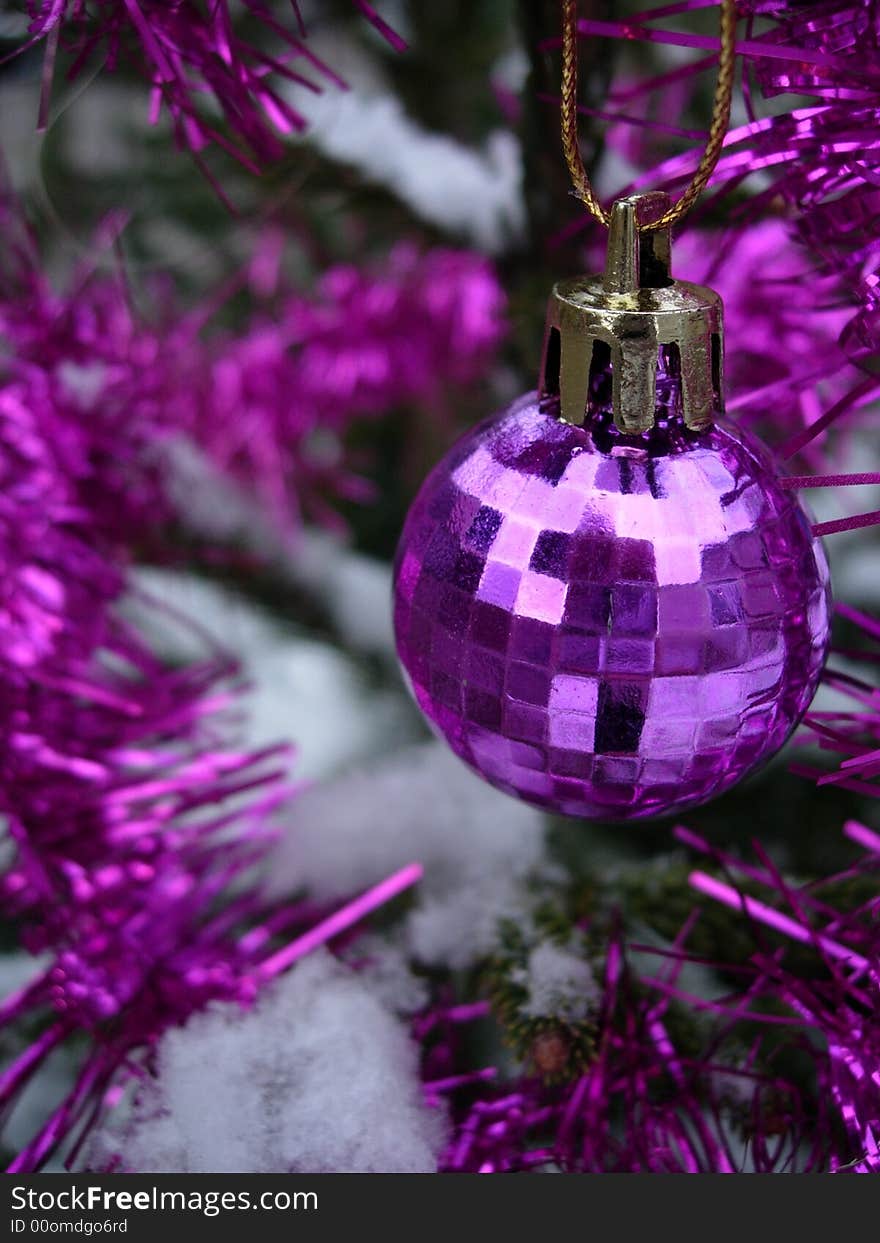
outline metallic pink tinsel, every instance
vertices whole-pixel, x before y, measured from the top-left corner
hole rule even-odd
[[[880,775],[880,689],[877,685],[877,668],[880,661],[880,622],[847,604],[839,603],[837,607],[838,616],[848,623],[861,642],[857,647],[838,643],[832,650],[832,657],[825,675],[825,683],[837,693],[838,706],[812,710],[805,719],[805,723],[822,752],[836,759],[838,765],[830,771],[800,763],[796,769],[820,785],[833,785],[875,798],[880,796],[880,785],[877,780]],[[845,671],[837,667],[835,656],[845,658],[850,667]]]
[[[283,527],[290,527],[304,508],[313,517],[333,522],[332,496],[364,499],[372,493],[346,462],[344,434],[360,421],[386,416],[396,409],[442,412],[452,392],[479,380],[491,365],[505,331],[505,299],[490,263],[472,252],[439,248],[424,250],[403,242],[384,261],[363,268],[341,264],[328,269],[308,295],[285,287],[276,269],[277,252],[264,248],[251,266],[255,307],[249,323],[237,334],[218,332],[186,318],[168,341],[169,358],[179,355],[182,381],[177,390],[177,423],[220,469],[244,486]]]
[[[748,867],[681,830],[681,839],[710,855],[725,868],[733,881],[739,874],[764,885],[772,902],[742,894],[735,886],[695,870],[690,879],[694,890],[739,912],[754,927],[757,949],[751,960],[751,980],[741,995],[715,1004],[727,1023],[736,1023],[742,1015],[757,1010],[767,1023],[775,1021],[781,1004],[804,1030],[803,1048],[812,1054],[820,1110],[828,1109],[836,1125],[825,1137],[829,1143],[828,1169],[861,1173],[880,1173],[880,933],[877,918],[880,907],[879,895],[853,911],[839,912],[825,897],[826,892],[861,872],[880,877],[880,838],[863,825],[849,821],[843,831],[864,852],[847,873],[803,887],[790,886],[757,844],[761,867]],[[821,969],[806,978],[787,965],[785,954],[763,947],[761,935],[765,927],[813,949]]]
[[[120,610],[131,543],[170,515],[156,458],[167,435],[181,433],[167,381],[180,373],[161,367],[163,333],[144,326],[133,313],[119,276],[80,271],[66,295],[55,294],[42,275],[37,254],[12,211],[6,210],[8,264],[0,279],[0,328],[8,351],[0,360],[0,548],[3,570],[0,592],[0,808],[10,852],[0,879],[0,909],[19,926],[24,947],[51,960],[28,985],[0,1003],[0,1027],[35,1033],[0,1077],[0,1112],[7,1112],[55,1048],[78,1033],[88,1036],[76,1085],[11,1165],[17,1172],[37,1169],[63,1144],[71,1153],[97,1116],[113,1083],[141,1069],[162,1032],[214,999],[250,1003],[259,987],[316,945],[345,933],[370,911],[419,879],[413,865],[330,916],[306,904],[271,906],[256,889],[253,870],[272,840],[272,815],[287,791],[283,747],[255,752],[236,748],[238,686],[234,661],[209,644],[203,660],[169,668]]]
[[[21,461],[30,461],[32,454],[49,459],[38,467],[35,459],[30,466],[67,519],[63,524],[52,512],[48,496],[43,520],[50,540],[87,513],[89,523],[98,523],[104,538],[121,548],[159,528],[171,513],[163,495],[161,446],[171,427],[166,374],[161,367],[162,329],[148,325],[135,314],[119,267],[101,268],[116,240],[122,222],[109,219],[95,239],[92,257],[73,272],[63,293],[55,290],[46,276],[38,248],[7,191],[0,202],[4,244],[0,267],[0,370],[6,414],[6,437],[19,436]],[[22,493],[39,510],[33,484]],[[20,458],[10,457],[10,472]]]
[[[230,749],[220,720],[230,701],[231,662],[216,652],[199,665],[168,670],[115,608],[125,586],[125,564],[117,552],[134,513],[138,529],[150,502],[160,511],[161,494],[138,464],[154,430],[148,384],[141,403],[136,398],[137,365],[129,356],[138,333],[114,283],[79,284],[69,300],[53,296],[23,250],[6,276],[0,308],[2,331],[13,352],[0,365],[0,555],[2,559],[0,674],[2,747],[0,808],[14,852],[0,883],[4,913],[20,922],[27,949],[52,955],[53,965],[2,1009],[4,1021],[42,1015],[43,1033],[3,1076],[2,1102],[8,1106],[53,1047],[73,1031],[115,1022],[111,1059],[100,1036],[95,1056],[105,1069],[167,1022],[178,1021],[204,1000],[237,987],[228,949],[207,915],[221,888],[252,860],[279,773],[270,756]],[[68,1128],[57,1123],[18,1164],[21,1169],[38,1164]],[[108,399],[96,402],[77,366],[97,378]],[[250,789],[256,792],[233,813],[234,800]]]
[[[147,80],[151,88],[150,119],[154,124],[167,109],[178,145],[191,151],[196,158],[209,145],[221,146],[254,172],[284,154],[283,138],[306,127],[304,118],[287,100],[279,83],[295,83],[314,91],[323,84],[345,87],[338,75],[311,51],[295,0],[286,15],[276,13],[269,0],[244,0],[240,7],[223,0],[105,0],[26,0],[30,21],[27,46],[45,43],[44,90],[40,111],[40,127],[47,125],[51,84],[59,47],[69,54],[68,77],[74,79],[96,62],[106,69],[132,68]],[[354,6],[397,51],[407,46],[366,0],[354,0]],[[211,104],[223,115],[222,127],[211,119]],[[259,26],[260,36],[242,31],[245,23]]]
[[[442,1164],[450,1172],[496,1173],[551,1169],[567,1172],[733,1173],[749,1167],[761,1172],[809,1171],[826,1168],[830,1125],[827,1118],[809,1118],[798,1088],[784,1078],[755,1068],[745,1047],[740,1061],[732,1062],[718,1050],[725,1033],[722,1024],[697,1057],[678,1053],[668,1028],[671,1001],[721,1010],[721,1005],[688,995],[678,979],[687,960],[684,936],[657,976],[639,977],[619,936],[608,945],[600,1021],[602,1034],[594,1061],[583,1075],[565,1086],[551,1087],[532,1077],[492,1086],[471,1082],[453,1098],[455,1132]],[[774,1102],[773,1121],[761,1117],[764,1098]]]
[[[330,266],[308,294],[295,287],[282,271],[283,239],[271,231],[250,262],[225,287],[207,294],[196,310],[183,314],[163,281],[145,290],[153,317],[136,314],[119,266],[107,260],[122,222],[109,220],[96,240],[95,259],[80,266],[61,294],[46,280],[38,248],[9,205],[0,214],[7,229],[7,253],[0,274],[0,335],[7,343],[6,368],[21,388],[25,407],[50,406],[62,426],[52,443],[63,453],[69,424],[77,430],[62,465],[74,489],[87,490],[90,513],[121,547],[151,542],[161,549],[163,532],[177,505],[168,496],[169,446],[187,438],[218,469],[252,496],[284,534],[295,528],[302,515],[335,526],[334,499],[364,501],[374,495],[366,478],[354,468],[345,438],[363,421],[377,419],[396,409],[442,417],[456,392],[484,378],[506,332],[506,301],[491,263],[472,251],[400,243],[381,263]],[[250,312],[243,327],[232,333],[217,324],[231,293],[245,291]]]
[[[724,300],[726,329],[730,344],[726,354],[727,409],[738,421],[755,427],[772,445],[811,426],[820,414],[846,393],[859,375],[838,340],[852,316],[850,287],[841,276],[817,272],[802,249],[792,240],[787,222],[775,217],[723,232],[685,231],[675,246],[676,272],[682,277],[716,288]],[[828,446],[821,439],[808,446],[808,460],[819,466],[827,464]]]
[[[660,960],[660,970],[649,975],[637,973],[619,935],[608,944],[597,1054],[584,1076],[556,1089],[531,1078],[497,1084],[495,1068],[425,1084],[429,1101],[442,1092],[451,1096],[456,1126],[443,1166],[453,1172],[521,1172],[544,1167],[569,1172],[733,1173],[880,1172],[880,898],[852,911],[838,912],[825,898],[825,891],[861,872],[873,875],[880,871],[880,838],[862,825],[850,822],[844,831],[864,852],[848,872],[799,889],[788,884],[757,845],[761,867],[746,866],[683,829],[676,833],[682,843],[706,854],[732,878],[729,883],[697,869],[690,878],[694,893],[740,912],[754,932],[755,952],[744,966],[718,967],[739,980],[733,989],[714,998],[688,992],[680,977],[687,962],[713,966],[688,952],[687,941],[700,916],[697,907],[671,950],[631,946]],[[707,1031],[699,1054],[683,1055],[670,1034],[670,1005],[683,1005],[706,1020]],[[454,1066],[458,1024],[481,1015],[473,1006],[466,1017],[442,1006],[421,1022],[420,1035],[432,1035]],[[765,928],[814,951],[817,965],[808,975],[790,965],[783,950],[766,945]],[[815,1086],[809,1090],[773,1067],[793,1052],[811,1071]],[[737,875],[765,886],[767,898],[748,897],[735,886]],[[773,1038],[770,1064],[758,1061],[761,1029]]]

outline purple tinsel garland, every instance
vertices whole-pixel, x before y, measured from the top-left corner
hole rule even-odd
[[[95,242],[95,258],[76,269],[63,296],[54,291],[43,273],[38,249],[12,206],[0,213],[7,230],[7,253],[0,274],[0,333],[9,343],[8,376],[23,388],[25,408],[47,407],[46,419],[57,421],[56,453],[71,445],[60,472],[89,493],[89,513],[121,548],[152,542],[163,552],[163,527],[175,514],[176,502],[167,495],[170,444],[188,438],[213,465],[254,497],[283,534],[295,528],[301,515],[337,526],[334,499],[369,500],[372,488],[348,458],[346,436],[360,421],[377,419],[397,407],[443,416],[454,393],[484,378],[506,333],[506,300],[491,264],[475,252],[401,243],[379,264],[331,266],[308,294],[292,287],[283,272],[283,238],[272,230],[236,278],[187,314],[178,310],[166,282],[154,281],[146,291],[155,310],[152,321],[136,314],[120,270],[99,268],[100,257],[110,252],[122,223],[108,219]],[[217,326],[218,315],[230,295],[244,287],[252,309],[245,326],[232,333]],[[89,462],[76,460],[86,443]]]
[[[277,16],[268,0],[244,0],[236,21],[230,0],[214,0],[206,6],[194,0],[86,0],[26,0],[31,20],[26,48],[42,41],[46,49],[39,123],[43,129],[48,122],[51,86],[59,47],[69,54],[68,78],[75,79],[96,59],[102,58],[105,70],[132,66],[151,87],[150,121],[157,124],[164,109],[170,117],[178,146],[189,150],[204,169],[200,153],[210,145],[220,146],[253,172],[284,154],[283,138],[303,130],[307,123],[274,82],[296,83],[316,92],[322,83],[344,88],[345,82],[310,49],[295,0],[286,16]],[[407,46],[366,0],[354,0],[354,6],[397,52]],[[241,33],[242,17],[258,25],[263,38]],[[211,120],[207,102],[211,100],[223,116],[223,127]]]
[[[186,383],[176,388],[177,423],[222,471],[246,487],[283,529],[294,526],[302,509],[321,521],[333,523],[332,496],[363,500],[373,494],[346,462],[343,435],[352,425],[403,408],[442,412],[451,393],[477,381],[487,372],[505,331],[505,299],[490,263],[472,252],[438,248],[425,251],[403,242],[379,265],[329,267],[308,296],[285,288],[278,269],[279,252],[265,246],[250,267],[260,275],[251,322],[236,335],[211,331],[185,318],[167,342],[171,359],[177,351]]]
[[[514,1172],[549,1166],[567,1172],[734,1173],[749,1169],[761,1173],[843,1171],[880,1173],[880,897],[853,911],[841,912],[824,900],[825,891],[861,872],[880,875],[880,836],[852,821],[843,831],[864,852],[847,873],[798,889],[787,883],[756,843],[760,867],[746,865],[682,828],[675,833],[682,843],[707,855],[731,877],[729,884],[696,869],[690,879],[695,893],[740,912],[754,931],[755,952],[737,971],[739,987],[712,1000],[688,992],[679,981],[685,964],[713,965],[689,953],[686,945],[700,917],[698,905],[670,950],[635,945],[628,948],[660,958],[661,971],[640,977],[628,961],[628,949],[618,936],[608,946],[600,1019],[601,1037],[595,1058],[583,1076],[563,1087],[551,1087],[532,1077],[495,1087],[496,1068],[445,1080],[464,1102],[457,1107],[455,1136],[444,1158],[444,1168],[454,1172]],[[808,1103],[801,1085],[756,1064],[762,1026],[776,1041],[775,1059],[794,1048],[811,1066],[816,1085]],[[674,1002],[706,1016],[711,1025],[698,1057],[678,1054],[667,1028],[667,1013]],[[821,969],[806,978],[787,964],[785,952],[764,946],[764,927],[813,949]],[[449,1063],[454,1066],[457,1024],[482,1016],[474,1007],[465,1017],[446,1007],[421,1023],[418,1035],[443,1033]],[[764,885],[769,901],[748,896],[736,887],[736,876]]]
[[[214,999],[248,1004],[263,983],[317,945],[346,932],[370,911],[419,879],[417,866],[406,868],[329,916],[309,904],[277,906],[266,902],[248,877],[272,840],[272,814],[287,794],[283,747],[254,752],[235,748],[235,707],[240,695],[234,661],[216,649],[184,668],[168,668],[120,611],[130,545],[170,516],[158,452],[169,434],[186,432],[166,385],[180,376],[157,365],[163,337],[136,319],[119,276],[80,270],[65,295],[53,293],[42,274],[38,254],[8,201],[3,209],[9,243],[0,288],[0,327],[9,351],[0,362],[0,550],[5,568],[0,596],[0,719],[3,731],[0,803],[13,855],[0,878],[0,905],[19,926],[24,948],[52,959],[28,985],[0,1003],[0,1027],[36,1024],[38,1033],[0,1076],[0,1109],[7,1111],[55,1048],[76,1032],[89,1034],[89,1046],[72,1090],[12,1164],[18,1172],[38,1168],[64,1143],[73,1155],[120,1074],[136,1073],[162,1033]]]
[[[44,1016],[43,1033],[4,1074],[0,1099],[10,1102],[57,1044],[78,1027],[96,1036],[89,1093],[130,1048],[161,1028],[157,1015],[179,1018],[209,996],[227,995],[234,984],[221,934],[212,928],[206,912],[225,882],[253,858],[281,776],[270,755],[239,753],[223,744],[218,721],[231,697],[222,687],[233,669],[219,653],[185,670],[168,670],[115,608],[125,586],[125,564],[116,551],[130,516],[161,512],[161,494],[140,466],[156,426],[149,388],[134,402],[139,357],[133,320],[114,282],[78,282],[69,301],[51,296],[23,244],[6,278],[0,316],[4,337],[18,348],[4,360],[0,397],[0,468],[4,481],[0,538],[4,560],[1,667],[3,744],[0,805],[15,852],[0,885],[3,907],[22,925],[24,945],[34,953],[52,953],[53,965],[2,1009],[6,1022],[28,1014]],[[69,1102],[17,1166],[30,1169],[50,1152],[80,1108]],[[100,372],[108,398],[93,405],[69,376],[78,365]],[[250,788],[256,794],[240,812],[237,845],[216,841],[233,816],[223,805]],[[98,1033],[112,1019],[117,1027],[108,1044]]]

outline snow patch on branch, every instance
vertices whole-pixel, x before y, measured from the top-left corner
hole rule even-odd
[[[400,1021],[374,996],[361,978],[322,949],[306,959],[262,995],[254,1009],[246,1012],[233,1005],[218,1005],[166,1034],[158,1049],[156,1078],[146,1082],[93,1139],[86,1158],[88,1168],[101,1169],[110,1165],[136,1172],[226,1173],[230,1172],[434,1173],[447,1128],[442,1113],[425,1105],[419,1083],[417,1050]]]
[[[135,573],[138,587],[172,611],[193,618],[223,646],[235,654],[251,687],[242,732],[249,746],[271,745],[283,738],[296,745],[294,772],[299,779],[324,778],[394,747],[409,730],[410,718],[402,691],[374,685],[357,663],[331,644],[312,639],[283,624],[236,592],[205,580],[160,569],[140,569]],[[156,609],[142,610],[135,597],[129,601],[129,610],[152,637],[157,649],[169,660],[187,660],[200,650],[200,633],[179,624],[161,627],[161,615]]]
[[[496,943],[500,919],[524,920],[529,910],[528,880],[540,868],[545,868],[541,813],[494,791],[475,776],[441,744],[431,743],[407,748],[388,761],[306,790],[292,803],[281,842],[270,857],[268,883],[274,895],[281,896],[304,889],[319,899],[333,900],[368,887],[407,862],[418,861],[426,868],[406,923],[405,938],[408,951],[421,962],[462,968],[490,951]]]
[[[514,973],[513,979],[527,988],[528,996],[522,1007],[523,1013],[531,1017],[553,1016],[571,1022],[583,1020],[599,1006],[602,990],[589,964],[574,953],[549,942],[544,942],[535,947],[529,955],[527,967],[524,971]]]

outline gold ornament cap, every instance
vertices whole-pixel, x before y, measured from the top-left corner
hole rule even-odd
[[[540,384],[541,397],[559,397],[560,417],[573,425],[583,425],[587,416],[591,376],[610,362],[612,375],[612,411],[615,424],[623,433],[638,434],[653,427],[658,404],[656,388],[658,357],[662,347],[668,368],[679,376],[683,423],[694,431],[708,427],[723,410],[723,306],[718,294],[705,287],[672,279],[670,229],[645,229],[669,210],[669,196],[662,191],[620,199],[613,204],[604,276],[567,279],[556,284],[549,299]]]

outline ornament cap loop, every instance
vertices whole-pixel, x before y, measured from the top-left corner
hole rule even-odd
[[[677,383],[682,421],[693,430],[705,429],[723,409],[723,310],[720,296],[710,289],[672,278],[669,229],[646,230],[646,226],[661,218],[669,206],[668,194],[655,192],[617,200],[612,209],[605,274],[562,281],[554,287],[549,301],[540,386],[541,396],[559,397],[560,415],[566,422],[583,426],[589,410],[592,377],[610,365],[612,384],[612,412],[615,423],[622,432],[636,435],[653,427],[658,407],[657,384],[658,359]]]
[[[643,227],[660,219],[669,208],[670,196],[661,190],[641,195],[635,195],[620,199],[614,203],[611,214],[603,286],[609,294],[637,293],[640,288],[663,288],[671,284],[671,231],[668,227],[643,233]]]

